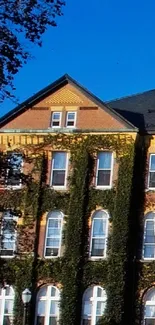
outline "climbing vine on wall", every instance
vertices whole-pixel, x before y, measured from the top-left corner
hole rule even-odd
[[[34,177],[29,178],[27,183],[21,190],[0,192],[1,209],[13,208],[17,208],[22,211],[23,223],[18,227],[28,226],[30,221],[35,224],[39,219],[43,213],[55,209],[59,209],[63,211],[66,216],[65,221],[66,221],[64,237],[65,249],[64,255],[60,258],[51,261],[43,259],[37,258],[37,245],[34,244],[34,250],[30,257],[19,253],[16,257],[9,261],[0,260],[0,264],[1,284],[9,283],[15,286],[16,293],[15,306],[15,323],[20,324],[21,317],[22,313],[21,292],[24,287],[34,288],[37,284],[44,283],[60,283],[62,287],[61,302],[61,314],[60,325],[80,325],[82,298],[84,290],[89,286],[95,284],[100,284],[106,289],[108,297],[105,317],[101,320],[101,324],[121,324],[123,309],[123,300],[125,288],[126,264],[127,259],[126,248],[128,240],[129,228],[129,220],[130,200],[132,188],[133,165],[134,155],[134,142],[130,136],[124,135],[106,135],[59,134],[46,137],[44,143],[34,146],[22,148],[29,151],[29,156],[35,156],[35,162],[39,162],[36,169],[30,174]],[[109,210],[110,220],[110,236],[108,246],[108,257],[106,260],[94,261],[90,261],[89,257],[90,215],[98,207]],[[70,151],[70,160],[72,168],[69,178],[69,190],[65,192],[58,192],[50,188],[46,183],[47,152],[53,150],[65,150]],[[119,164],[118,179],[115,183],[113,188],[105,191],[95,189],[93,185],[94,173],[96,162],[96,154],[98,150],[110,150],[114,152],[115,160]],[[22,278],[22,282],[17,279]]]

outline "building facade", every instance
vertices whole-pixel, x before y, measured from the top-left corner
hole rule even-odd
[[[106,325],[155,324],[155,227],[155,141],[153,128],[146,128],[144,112],[135,110],[135,103],[116,101],[105,104],[66,74],[52,84],[35,95],[1,118],[0,123],[0,281],[0,325],[22,324],[23,315],[22,291],[26,288],[31,290],[32,295],[27,314],[27,323],[35,325],[90,325],[101,324]]]

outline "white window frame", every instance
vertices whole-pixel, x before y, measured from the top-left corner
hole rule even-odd
[[[76,124],[77,112],[75,111],[67,111],[66,114],[67,112],[66,118],[66,128],[75,128]],[[73,114],[74,112],[74,119],[73,120],[69,120],[68,117],[68,116],[71,112]],[[68,121],[73,121],[74,123],[74,125],[70,126],[71,125],[67,125],[68,123]]]
[[[97,189],[111,189],[112,187],[113,172],[114,166],[114,156],[113,152],[109,151],[99,151],[97,154],[97,161],[96,176],[96,182],[95,184]],[[111,164],[110,169],[108,168],[109,169],[103,168],[105,169],[99,169],[99,163],[98,154],[101,153],[111,153]],[[98,171],[101,170],[110,170],[110,184],[108,185],[97,185],[98,177]]]
[[[38,302],[41,301],[45,301],[45,314],[41,315],[44,317],[44,325],[49,325],[50,310],[51,302],[52,301],[56,302],[60,302],[60,291],[56,286],[52,285],[47,285],[40,287],[40,290],[38,291],[36,305],[35,321],[35,325],[37,325],[38,309]],[[47,287],[47,289],[46,296],[39,297],[39,292],[43,287]],[[59,295],[57,296],[51,296],[51,289],[52,287],[56,289],[56,290]],[[59,313],[57,319],[57,324],[59,324],[60,312],[60,306],[59,309]]]
[[[149,214],[154,213],[152,210],[152,212],[149,212],[145,217],[144,229],[143,242],[143,255],[142,253],[143,259],[147,261],[148,260],[155,260],[155,254],[154,257],[150,258],[152,257],[144,257],[144,247],[148,245],[149,246],[154,246],[155,248],[155,243],[145,243],[146,235],[146,225],[148,221],[152,221],[154,224],[154,230],[155,228],[155,214],[154,214],[154,218],[152,217],[153,218],[149,218]]]
[[[7,284],[5,288],[1,288],[0,303],[1,301],[0,316],[0,324],[3,324],[4,318],[6,316],[10,316],[8,317],[12,318],[12,322],[13,324],[13,319],[14,315],[13,314],[13,309],[11,314],[8,314],[4,313],[5,309],[5,301],[7,300],[11,300],[13,301],[13,305],[14,303],[15,294],[12,286],[10,286],[11,289],[13,294],[11,295],[6,295],[6,288],[9,287]]]
[[[93,293],[93,294],[91,298],[90,299],[91,305],[92,303],[92,307],[91,311],[92,311],[90,318],[91,316],[90,322],[91,320],[91,325],[96,325],[96,321],[97,313],[96,315],[97,309],[97,303],[100,302],[106,302],[107,298],[106,292],[105,292],[104,288],[100,287],[102,286],[94,285],[96,286],[90,287],[84,292],[82,303],[82,316],[81,325],[83,325],[83,320],[86,318],[83,318],[84,314],[84,307],[85,303],[87,300],[85,298],[87,291],[91,289],[92,287]],[[105,296],[106,297],[98,297],[97,294],[98,289],[100,289],[104,292]]]
[[[144,306],[144,315],[143,324],[145,325],[146,324],[145,320],[146,322],[146,319],[151,319],[155,320],[155,316],[153,317],[146,317],[145,314],[145,306],[154,306],[155,308],[155,300],[147,300],[147,296],[148,296],[150,291],[154,291],[155,293],[155,288],[152,288],[145,293]]]
[[[68,173],[69,157],[68,152],[64,151],[53,151],[52,154],[52,158],[51,171],[51,175],[50,186],[55,189],[58,190],[65,190],[67,187],[67,181]],[[57,170],[59,169],[53,169],[54,163],[53,154],[56,153],[62,153],[60,152],[65,153],[66,153],[66,164],[65,169],[62,170],[65,170],[65,178],[64,185],[60,186],[62,185],[52,185],[53,175],[53,171]]]
[[[57,210],[49,212],[47,216],[46,234],[45,237],[44,252],[44,257],[47,259],[56,258],[60,257],[61,253],[62,238],[63,226],[63,221],[64,215],[61,211]],[[56,256],[50,255],[52,256],[46,256],[46,249],[48,246],[46,245],[48,230],[48,226],[50,218],[51,219],[57,219],[61,221],[61,223],[60,236],[56,238],[60,238],[60,240],[58,250],[58,255]],[[51,214],[52,216],[52,212],[59,212],[61,216],[62,217],[56,217],[58,218],[54,217],[53,218],[49,215]],[[51,248],[53,247],[48,247]]]
[[[52,114],[51,123],[51,127],[54,128],[61,128],[62,113],[63,112],[57,111],[53,111]],[[58,119],[54,119],[53,116],[54,118],[54,114],[60,114],[60,118]],[[54,120],[55,122],[59,122],[59,125],[58,126],[54,126],[53,124]]]
[[[90,247],[89,256],[92,260],[95,259],[95,260],[98,259],[105,259],[107,256],[107,247],[108,233],[109,219],[109,215],[107,211],[102,209],[98,210],[97,210],[93,213],[91,221],[92,221],[91,224],[91,230],[90,243]],[[99,219],[100,221],[100,219],[106,220],[106,233],[104,237],[93,237],[93,231],[94,223],[94,219]],[[93,239],[105,239],[105,245],[104,256],[93,256],[91,255],[92,249],[92,245]],[[95,214],[98,214],[96,213],[100,211],[102,211],[106,213],[107,215],[105,218],[103,215],[102,219],[101,217],[94,217]]]
[[[2,258],[6,258],[10,259],[14,257],[15,256],[15,252],[17,247],[17,231],[18,230],[14,229],[14,240],[10,241],[12,240],[5,241],[8,242],[14,242],[14,246],[12,250],[13,254],[11,255],[3,255],[2,256],[1,251],[3,251],[3,247],[2,249],[0,246],[0,257]],[[4,219],[8,220],[12,220],[17,223],[18,221],[18,216],[15,216],[11,214],[11,212],[7,211],[3,212],[5,213],[7,212],[11,215],[12,215],[12,218],[10,217]],[[0,235],[3,236],[3,214],[2,216],[2,220],[0,232]],[[8,250],[6,249],[4,249],[6,251]]]
[[[152,172],[153,173],[154,172],[155,174],[155,170],[151,170],[151,157],[154,156],[155,156],[155,154],[150,154],[149,157],[149,165],[148,178],[148,189],[151,190],[155,190],[155,187],[151,187],[149,186],[150,180],[150,173]]]

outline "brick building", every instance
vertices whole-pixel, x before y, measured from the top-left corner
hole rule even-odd
[[[0,325],[21,324],[23,315],[21,292],[28,287],[32,293],[27,318],[28,324],[41,325],[54,325],[137,324],[155,325],[155,319],[155,199],[154,195],[155,183],[155,170],[154,105],[155,95],[153,91],[119,100],[105,104],[66,74],[1,118],[0,123],[0,210],[1,230],[0,253]]]

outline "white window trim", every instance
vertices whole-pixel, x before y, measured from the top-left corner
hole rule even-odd
[[[69,163],[69,157],[68,152],[64,151],[53,151],[55,152],[59,152],[57,153],[64,152],[66,153],[66,161],[65,176],[65,180],[64,185],[60,186],[61,185],[56,186],[58,185],[52,185],[53,173],[53,169],[54,161],[52,156],[52,160],[51,169],[50,186],[54,189],[59,190],[66,190],[67,186],[68,169]]]
[[[11,287],[13,291],[13,295],[6,296],[5,291],[7,289],[3,288],[1,289],[2,295],[0,296],[1,304],[1,309],[2,313],[0,315],[0,324],[3,324],[5,313],[4,314],[5,301],[8,300],[13,300],[13,304],[14,303],[14,299],[15,297],[13,288]],[[10,317],[12,318],[13,321],[14,314],[13,316],[13,311],[11,315],[10,313]],[[9,287],[8,284],[7,287]]]
[[[91,225],[90,243],[89,258],[92,260],[106,259],[107,257],[107,247],[108,235],[109,219],[109,215],[107,211],[105,210],[97,210],[93,213],[92,217],[91,222],[92,220]],[[102,218],[96,217],[98,218],[93,218],[93,215],[97,212],[100,211],[106,212],[107,216],[108,217],[103,217],[102,219],[105,219],[107,221],[106,226],[105,244],[105,247],[104,256],[91,256],[92,246],[92,239],[97,237],[93,237],[92,235],[93,231],[94,219],[100,219]],[[98,237],[97,239],[103,239],[102,237]]]
[[[37,312],[38,308],[38,302],[40,301],[44,301],[46,302],[46,306],[45,309],[46,307],[45,315],[43,315],[44,319],[44,325],[49,325],[50,310],[51,302],[51,301],[60,302],[60,290],[55,286],[53,285],[45,285],[46,288],[47,286],[47,292],[46,296],[41,297],[41,299],[40,300],[38,296],[39,294],[39,290],[38,292],[36,301],[36,305],[35,320],[35,325],[37,324],[37,320],[38,314]],[[52,287],[56,288],[57,291],[58,289],[59,295],[59,296],[55,296],[51,298],[51,289]],[[59,322],[60,314],[60,307],[59,310],[59,314],[57,320],[57,322]],[[44,287],[43,286],[41,287],[40,288],[40,289]]]
[[[77,116],[77,112],[75,111],[67,111],[66,114],[67,112],[66,121],[66,128],[75,128],[76,124]],[[73,126],[69,126],[67,125],[68,121],[71,121],[69,120],[68,119],[68,114],[70,113],[74,113],[75,115],[74,121],[74,125]]]
[[[148,178],[148,189],[150,190],[154,190],[155,192],[155,187],[151,187],[149,186],[150,180],[150,172],[154,172],[155,174],[155,170],[151,170],[151,157],[154,156],[155,156],[155,154],[150,154],[149,159],[149,165]]]
[[[51,128],[61,128],[62,116],[62,112],[60,111],[52,111],[51,125]],[[58,120],[54,120],[53,118],[53,114],[60,114],[60,119]],[[59,126],[55,126],[53,125],[53,121],[59,121]]]
[[[96,318],[97,314],[96,316],[97,308],[97,303],[101,301],[101,302],[106,301],[107,301],[107,296],[105,301],[104,299],[103,301],[103,297],[98,297],[97,295],[97,291],[99,288],[104,292],[105,292],[104,288],[100,287],[102,286],[95,285],[94,287],[93,285],[93,294],[91,298],[90,299],[91,303],[92,301],[92,308],[91,321],[91,325],[95,325],[96,323]],[[84,304],[86,300],[85,301],[84,297],[83,295],[82,308],[82,316],[81,325],[83,324],[83,319],[84,321],[83,314],[84,308]],[[85,290],[84,294],[85,296],[85,292],[86,292]]]
[[[147,221],[153,221],[154,225],[154,229],[155,227],[155,219],[151,218],[153,219],[147,219],[147,215],[145,218],[144,228],[143,243],[143,252],[142,257],[144,261],[148,261],[155,260],[155,256],[151,258],[152,257],[144,257],[144,247],[148,245],[145,244],[146,232],[146,225]],[[155,246],[155,242],[154,244],[152,243],[148,243],[149,246]]]
[[[14,241],[14,247],[13,251],[12,249],[13,253],[12,255],[1,255],[1,252],[0,252],[0,256],[1,258],[10,259],[14,258],[16,249],[17,247],[17,231],[15,228],[14,236],[15,240]],[[18,222],[18,218],[19,217],[15,216],[13,218],[14,221]],[[3,232],[2,227],[1,228],[0,233],[2,236]],[[2,250],[4,250],[0,248],[0,251]],[[10,219],[12,218],[7,218]]]
[[[98,175],[98,170],[102,170],[98,168],[99,166],[99,160],[97,157],[97,163],[96,174],[96,178],[95,187],[98,189],[111,189],[112,187],[113,174],[114,164],[114,156],[113,152],[110,151],[108,152],[112,154],[111,157],[111,165],[110,172],[111,170],[110,177],[110,184],[108,185],[97,185]],[[100,151],[97,153],[102,152],[107,152],[109,151]],[[108,169],[102,169],[105,170],[110,170]]]
[[[46,256],[46,246],[47,248],[46,244],[48,229],[48,225],[49,219],[56,219],[56,218],[52,218],[50,216],[48,219],[48,214],[47,217],[46,231],[45,236],[44,251],[44,258],[49,259],[51,259],[52,257],[52,259],[60,257],[61,255],[62,240],[63,226],[64,215],[60,210],[59,212],[61,213],[61,217],[57,218],[58,219],[62,220],[61,221],[61,227],[60,238],[60,242],[58,251],[58,255],[56,256]],[[57,210],[53,211],[55,210],[51,211],[52,212],[59,211]]]

